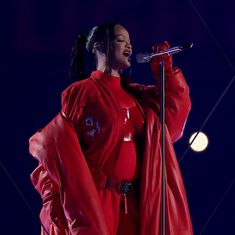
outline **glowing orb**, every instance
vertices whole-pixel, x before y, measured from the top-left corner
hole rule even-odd
[[[208,144],[208,139],[206,135],[202,132],[196,132],[192,134],[189,140],[189,143],[192,150],[198,152],[204,151],[207,148]],[[196,135],[196,139],[195,137]]]

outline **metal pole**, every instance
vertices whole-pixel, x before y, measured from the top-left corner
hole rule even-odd
[[[165,206],[166,198],[166,186],[165,173],[166,175],[165,168],[165,78],[164,65],[164,61],[161,61],[160,64],[160,80],[161,86],[160,93],[160,111],[161,131],[161,144],[162,164],[162,194],[161,213],[161,222],[162,226],[161,233],[163,235],[165,235],[166,225],[166,204]]]

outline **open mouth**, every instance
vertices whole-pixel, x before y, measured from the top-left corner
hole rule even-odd
[[[123,55],[128,58],[128,61],[131,61],[131,52],[129,51],[125,51],[124,50]]]
[[[129,51],[124,51],[123,54],[124,56],[129,57],[131,56],[131,52]]]

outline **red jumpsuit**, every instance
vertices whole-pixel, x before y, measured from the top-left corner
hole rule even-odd
[[[30,141],[30,152],[40,163],[38,167],[31,175],[32,182],[43,198],[43,208],[40,216],[42,223],[51,235],[63,234],[82,235],[122,235],[126,234],[133,235],[159,235],[161,230],[161,218],[160,214],[161,202],[161,163],[160,140],[159,105],[159,99],[158,86],[150,86],[130,85],[130,90],[134,91],[135,97],[121,89],[120,82],[118,78],[107,75],[99,71],[94,71],[90,78],[73,84],[62,93],[62,113],[64,117],[60,114],[42,130],[35,134]],[[182,180],[172,143],[181,136],[190,107],[189,91],[180,69],[176,69],[166,77],[166,177],[167,181],[166,192],[166,207],[167,235],[192,235],[192,229]],[[123,195],[115,190],[100,188],[103,175],[119,181],[140,178],[140,188],[127,194],[127,200],[128,214],[123,213]]]

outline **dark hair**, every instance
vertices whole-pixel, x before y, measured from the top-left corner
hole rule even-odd
[[[89,53],[94,53],[94,49],[95,49],[105,54],[108,59],[107,60],[106,68],[105,72],[109,74],[111,74],[110,58],[112,50],[112,42],[114,39],[114,27],[118,24],[112,23],[107,23],[109,24],[104,24],[97,26],[93,27],[90,31],[88,35],[86,44],[86,48]],[[94,44],[96,43],[97,45]]]
[[[86,48],[88,51],[88,52],[92,53],[94,46],[95,43],[99,43],[100,47],[98,48],[97,49],[108,56],[109,50],[111,49],[110,47],[111,43],[114,38],[114,27],[118,24],[111,23],[107,23],[109,24],[104,24],[93,27],[90,31],[87,37]]]
[[[83,33],[78,35],[77,39],[76,37],[75,43],[72,49],[70,69],[70,78],[72,81],[76,80],[80,80],[85,78],[87,77],[85,60],[88,58],[89,60],[92,56],[96,61],[96,58],[94,54],[94,47],[96,42],[100,46],[95,48],[98,50],[103,53],[109,58],[112,50],[112,43],[111,43],[114,38],[114,27],[118,24],[111,23],[107,23],[109,24],[104,24],[93,27],[90,31],[87,36]],[[107,67],[105,72],[107,73],[111,73],[110,61],[108,58],[107,63]]]
[[[84,79],[86,76],[87,75],[85,71],[85,60],[84,62],[85,56],[85,50],[86,40],[86,36],[84,33],[80,34],[79,34],[76,39],[73,48],[72,46],[71,59],[69,75],[71,82],[75,82],[73,81]]]

